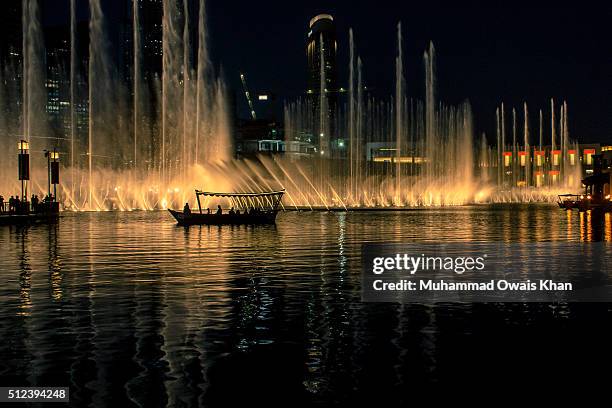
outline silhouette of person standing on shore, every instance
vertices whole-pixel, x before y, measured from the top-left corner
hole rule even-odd
[[[37,195],[32,195],[31,202],[33,211],[36,212],[38,211],[39,200]]]

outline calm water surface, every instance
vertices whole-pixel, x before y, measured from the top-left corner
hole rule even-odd
[[[595,219],[588,214],[565,213],[552,206],[486,206],[394,212],[316,213],[280,213],[276,226],[177,227],[167,212],[65,214],[57,225],[0,228],[0,385],[70,386],[72,406],[118,407],[157,406],[231,406],[238,401],[252,407],[274,402],[295,406],[359,405],[372,400],[383,406],[406,405],[417,395],[448,387],[497,389],[520,384],[553,384],[558,387],[586,384],[596,389],[608,381],[595,370],[609,371],[612,315],[609,304],[447,304],[425,305],[371,304],[360,303],[361,243],[367,242],[496,241],[612,241],[612,224],[609,215]]]

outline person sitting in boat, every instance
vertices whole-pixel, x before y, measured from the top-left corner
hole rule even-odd
[[[240,210],[238,209],[236,209],[236,213],[234,214],[239,215],[240,215]]]
[[[1,194],[0,196],[0,214],[3,214],[4,212],[4,198]]]
[[[222,215],[222,209],[220,205],[219,204],[217,210],[216,215]]]
[[[211,213],[211,212],[210,208],[207,208],[207,214],[210,215]]]
[[[183,212],[186,215],[190,215],[191,213],[191,211],[188,203],[186,203],[184,207]]]
[[[235,215],[235,212],[233,207],[231,207],[229,211],[229,215]]]

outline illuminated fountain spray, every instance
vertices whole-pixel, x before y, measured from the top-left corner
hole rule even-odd
[[[71,97],[71,134],[64,165],[69,168],[70,182],[64,184],[65,206],[74,209],[98,210],[103,209],[161,208],[167,205],[178,205],[192,196],[193,188],[214,187],[230,188],[231,183],[225,178],[210,178],[211,171],[231,159],[230,133],[224,85],[213,73],[208,55],[205,1],[200,2],[198,10],[197,59],[191,62],[191,34],[189,1],[167,0],[163,1],[162,42],[163,49],[161,82],[156,95],[145,94],[144,88],[139,1],[132,3],[133,47],[131,90],[125,88],[114,68],[108,47],[107,30],[101,0],[90,0],[88,87],[88,128],[86,140],[80,144],[76,139],[76,88],[77,78],[75,1],[71,0],[71,60],[70,69]],[[150,103],[145,96],[161,102],[160,111],[157,115],[144,107]],[[83,155],[87,160],[78,160]]]
[[[287,188],[285,206],[323,207],[408,206],[457,205],[485,200],[496,201],[532,200],[533,190],[506,187],[504,161],[506,150],[506,115],[503,103],[496,111],[497,148],[489,149],[484,136],[475,144],[470,105],[446,106],[438,100],[436,89],[436,52],[430,43],[423,57],[425,92],[423,101],[407,97],[405,69],[401,23],[397,27],[397,52],[393,69],[396,89],[388,98],[377,98],[366,92],[364,72],[351,30],[348,99],[333,123],[327,113],[331,110],[326,80],[324,44],[322,38],[318,113],[313,112],[308,99],[303,98],[287,103],[284,110],[286,146],[291,154],[261,157],[250,160],[233,160],[224,84],[214,73],[208,51],[205,1],[200,1],[197,10],[190,9],[191,1],[163,0],[161,77],[147,78],[143,72],[140,1],[132,1],[133,53],[130,84],[121,81],[109,51],[108,32],[101,0],[90,0],[89,57],[86,86],[80,87],[76,37],[76,0],[70,0],[70,132],[64,141],[51,137],[44,124],[44,70],[40,19],[35,0],[25,0],[23,12],[24,29],[21,115],[3,115],[0,122],[1,131],[28,139],[34,152],[58,145],[66,176],[59,197],[65,208],[93,210],[176,207],[193,198],[193,188],[245,191]],[[564,180],[579,180],[570,152],[578,149],[569,140],[567,103],[560,106],[559,123],[551,100],[551,145],[556,150],[558,135],[561,153],[560,172]],[[527,104],[512,114],[513,160],[518,152],[532,151]],[[80,102],[89,118],[87,133],[80,135],[76,120]],[[44,166],[33,162],[33,178],[46,179]],[[315,144],[317,154],[311,155],[290,143]],[[2,173],[3,192],[16,186],[9,176]],[[544,120],[540,110],[539,151],[543,150]],[[520,111],[524,115],[522,148],[518,140]],[[12,140],[3,153],[10,164],[14,149]],[[376,143],[385,146],[373,156],[366,143]],[[0,93],[1,106],[7,106],[11,89]],[[533,166],[526,170],[528,180],[541,170]],[[13,116],[20,117],[19,129],[9,123]],[[31,193],[44,193],[44,188],[33,184]],[[513,162],[513,186],[519,166]],[[331,146],[335,136],[343,145]]]
[[[308,160],[297,161],[287,158],[262,159],[267,172],[286,183],[288,189],[300,190],[300,194],[294,194],[294,201],[306,206],[345,206],[350,207],[373,206],[451,205],[472,202],[477,185],[473,179],[474,159],[471,107],[466,103],[454,108],[437,102],[435,94],[435,50],[431,43],[424,57],[426,92],[425,104],[406,97],[401,23],[397,26],[398,49],[395,62],[395,94],[387,101],[365,95],[361,61],[355,50],[353,33],[349,30],[349,80],[345,116],[341,118],[336,130],[339,135],[349,135],[346,156],[342,158],[346,171],[327,171],[325,166],[312,166]],[[286,104],[285,113],[289,140],[301,132],[296,127],[309,128],[307,111],[302,110],[301,101]],[[366,160],[368,141],[386,146],[383,155]]]
[[[394,199],[393,203],[396,205],[401,205],[401,188],[402,184],[401,169],[402,146],[403,134],[403,113],[404,91],[404,86],[402,48],[402,34],[401,23],[398,23],[397,30],[397,45],[398,45],[396,61],[396,81],[395,104],[395,157],[396,161],[395,166],[395,184]]]
[[[133,31],[133,116],[133,167],[136,172],[138,169],[138,163],[139,155],[138,153],[140,140],[139,142],[140,118],[141,91],[142,83],[141,58],[142,51],[141,46],[140,17],[139,2],[137,1],[133,1],[132,15]]]
[[[512,108],[512,143],[507,145],[505,135],[505,110],[503,102],[496,110],[497,128],[497,157],[490,159],[489,175],[495,168],[497,184],[489,190],[489,201],[501,202],[554,201],[559,193],[575,192],[579,189],[582,170],[578,144],[570,140],[568,129],[567,103],[563,102],[559,108],[559,112],[557,116],[554,100],[550,100],[550,123],[549,144],[545,140],[545,128],[544,112],[540,109],[538,113],[538,139],[532,144],[528,105],[524,102],[522,108],[523,131],[522,142],[518,140],[520,118],[516,109]]]

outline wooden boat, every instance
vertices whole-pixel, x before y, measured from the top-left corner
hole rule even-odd
[[[578,209],[579,211],[596,210],[607,212],[612,211],[612,202],[610,199],[610,172],[603,169],[604,164],[602,155],[593,155],[594,166],[593,170],[593,174],[583,179],[582,183],[585,187],[585,194],[562,194],[558,196],[558,204],[560,208],[565,210]]]
[[[601,210],[607,212],[612,211],[612,203],[609,195],[602,197],[597,195],[585,194],[580,195],[574,194],[562,194],[558,196],[558,204],[561,209],[569,210],[576,209],[582,212],[589,210]]]
[[[231,193],[207,192],[196,190],[196,195],[198,206],[198,212],[184,211],[168,210],[172,216],[176,219],[178,225],[188,226],[189,225],[241,225],[252,224],[256,225],[267,224],[274,224],[284,192],[285,190],[256,193],[255,192],[241,193]],[[226,211],[220,214],[214,213],[203,213],[200,196],[219,197],[227,198],[240,213],[230,213]]]

